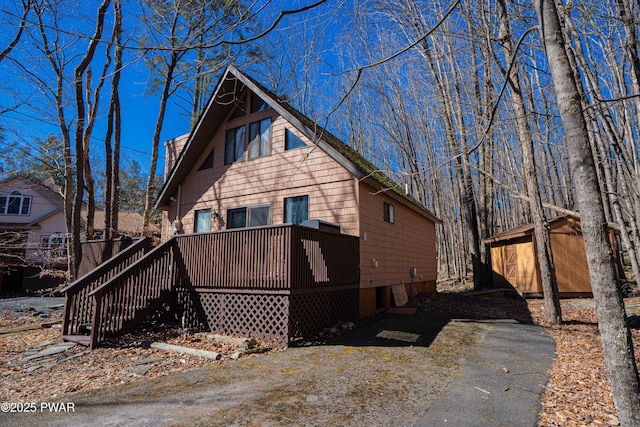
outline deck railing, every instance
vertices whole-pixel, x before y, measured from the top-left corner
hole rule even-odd
[[[94,290],[140,258],[148,251],[151,246],[151,241],[148,237],[137,241],[133,244],[115,255],[99,266],[78,279],[60,291],[65,294],[65,304],[63,320],[63,335],[73,335],[81,333],[83,325],[91,324],[94,300],[88,295]]]
[[[90,293],[89,297],[94,299],[91,327],[90,347],[93,348],[108,336],[117,334],[131,328],[144,319],[145,315],[152,312],[169,297],[174,281],[174,252],[175,242],[173,238],[158,246],[98,287]]]
[[[289,291],[293,289],[309,289],[359,283],[358,268],[359,261],[358,238],[330,233],[296,225],[286,224],[247,229],[177,236],[176,241],[177,249],[176,260],[179,273],[177,286],[208,289],[250,290],[255,291]]]

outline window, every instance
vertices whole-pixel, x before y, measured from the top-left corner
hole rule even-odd
[[[213,168],[214,151],[212,149],[209,154],[205,159],[201,165],[198,170],[203,170]]]
[[[31,202],[31,196],[24,196],[18,191],[12,191],[9,196],[0,196],[0,214],[28,215],[29,215]]]
[[[394,206],[386,202],[383,203],[384,217],[384,221],[387,222],[391,223],[395,223],[395,211]]]
[[[252,93],[251,102],[251,113],[254,113],[262,111],[267,109],[270,108],[269,105],[264,100],[254,93]]]
[[[294,134],[288,129],[286,129],[285,132],[285,150],[291,150],[304,147],[307,145],[302,141],[303,140]]]
[[[308,196],[304,195],[306,196],[302,196],[287,198],[285,200],[285,223],[289,223],[300,224],[308,219]]]
[[[237,104],[236,108],[232,114],[230,119],[233,119],[245,116],[246,114],[247,107],[246,102],[246,96],[242,96],[242,97]]]
[[[197,233],[211,232],[211,209],[203,209],[195,211],[194,231]]]
[[[40,238],[40,248],[43,249],[48,248],[49,244],[50,235],[41,235]]]
[[[270,118],[249,124],[249,134],[248,157],[250,160],[270,154],[271,146],[270,136],[271,124],[271,119]]]
[[[257,205],[255,206],[244,207],[238,208],[228,209],[227,214],[227,229],[241,228],[268,225],[271,223],[271,205]]]
[[[245,130],[245,126],[241,126],[236,128],[227,130],[226,134],[225,149],[225,165],[244,160],[245,138],[246,131]]]

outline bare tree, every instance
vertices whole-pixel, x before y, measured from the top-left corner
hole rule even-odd
[[[630,333],[625,323],[626,316],[620,290],[616,285],[616,276],[598,180],[589,142],[587,126],[573,72],[564,45],[564,39],[555,3],[551,0],[537,0],[535,4],[538,17],[540,31],[554,85],[570,157],[570,163],[575,181],[577,202],[579,207],[591,282],[595,301],[607,375],[618,414],[623,426],[640,426],[640,380],[635,362],[633,345]]]

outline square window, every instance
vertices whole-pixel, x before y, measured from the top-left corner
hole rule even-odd
[[[270,205],[259,206],[249,207],[248,210],[249,215],[248,226],[251,227],[268,225],[271,223],[270,218]]]
[[[288,198],[285,199],[285,223],[299,224],[307,220],[308,220],[308,196],[300,196]]]
[[[246,226],[247,207],[241,208],[229,209],[227,212],[227,229],[244,228]]]
[[[245,130],[245,126],[241,126],[236,128],[227,130],[225,144],[225,165],[244,160],[245,140],[246,131]]]
[[[384,221],[387,222],[391,223],[395,223],[395,210],[394,206],[386,202],[383,203],[384,215]]]
[[[195,212],[194,231],[197,233],[203,233],[211,231],[211,209],[203,209],[201,210],[196,210]]]
[[[18,214],[20,213],[20,209],[22,197],[18,196],[10,196],[9,199],[7,207],[7,213],[10,214]]]
[[[6,211],[6,209],[7,197],[2,196],[4,197],[0,197],[0,214],[4,214]]]
[[[301,139],[288,129],[286,129],[285,132],[285,150],[291,150],[304,147],[307,145]]]
[[[251,123],[249,126],[249,134],[248,157],[250,160],[270,154],[271,146],[270,132],[271,128],[271,119],[269,118],[258,122]]]

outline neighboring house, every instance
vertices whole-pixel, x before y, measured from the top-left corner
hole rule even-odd
[[[40,280],[37,276],[43,268],[54,269],[66,269],[65,222],[63,208],[63,199],[52,179],[42,184],[21,177],[12,177],[0,182],[0,273],[0,284],[5,288],[27,288],[57,286],[58,278]]]
[[[360,283],[359,309],[361,318],[393,306],[391,286],[404,284],[409,294],[420,291],[435,291],[436,271],[435,225],[440,222],[431,212],[412,198],[362,156],[249,77],[232,67],[228,67],[216,88],[211,100],[192,133],[166,143],[166,179],[155,206],[163,212],[162,239],[166,239],[175,234],[195,233],[288,223],[305,224],[328,229],[338,226],[341,233],[359,237]]]
[[[65,232],[64,200],[59,187],[50,179],[40,184],[24,177],[12,177],[0,182],[0,289],[24,290],[50,288],[58,286],[67,268],[67,256]],[[143,217],[136,212],[120,212],[119,217],[119,236],[141,236]],[[95,217],[96,231],[100,232],[104,219],[104,212],[97,211]],[[94,265],[93,260],[87,260],[89,265]],[[159,229],[154,227],[153,231],[159,233]],[[42,276],[44,269],[49,274]]]
[[[491,246],[491,259],[494,287],[512,287],[525,296],[542,296],[543,292],[538,261],[533,224],[527,224],[493,236],[484,241]],[[579,218],[574,216],[563,216],[549,221],[551,247],[555,268],[558,290],[561,297],[588,296],[592,293],[584,245]],[[614,235],[615,231],[610,228],[610,239],[617,268],[618,279],[624,278],[617,253]]]

